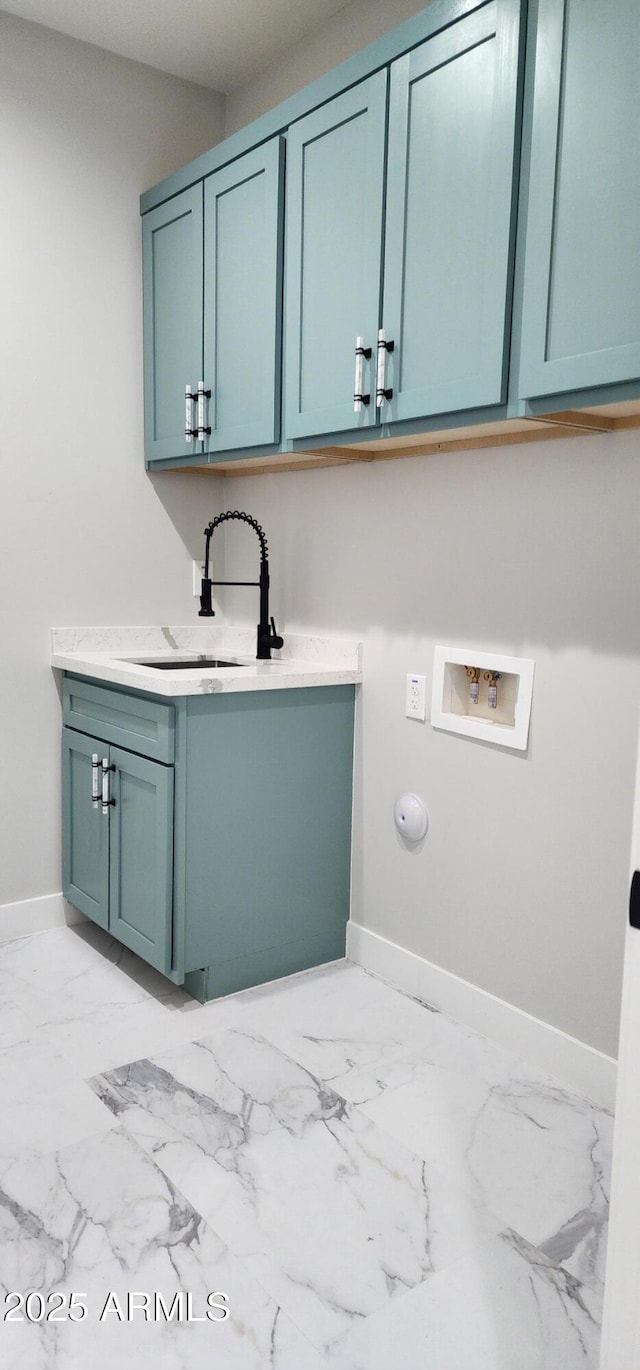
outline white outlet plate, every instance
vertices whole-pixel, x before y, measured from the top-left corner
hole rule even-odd
[[[199,598],[201,593],[201,581],[204,575],[204,564],[196,560],[192,560],[192,593]]]
[[[406,697],[405,712],[407,718],[425,721],[426,715],[426,676],[417,674],[408,674],[406,678]]]

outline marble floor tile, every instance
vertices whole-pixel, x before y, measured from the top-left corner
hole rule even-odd
[[[41,1040],[65,1057],[83,1079],[107,1071],[132,1060],[159,1053],[207,1034],[217,1025],[232,1025],[238,1020],[238,1011],[234,1004],[226,1001],[204,1006],[196,1004],[185,996],[186,1003],[171,997],[160,1000],[148,995],[140,1002],[121,1006],[97,1005],[94,1010],[65,1021],[51,1022],[31,1032],[30,1041],[36,1047]]]
[[[77,1140],[113,1128],[113,1116],[60,1054],[46,1048],[36,1051],[29,1040],[0,1051],[0,1152],[20,1154],[24,1149],[32,1151],[47,1151],[67,1145]]]
[[[598,1370],[600,1304],[596,1295],[566,1272],[556,1270],[544,1257],[514,1234],[507,1231],[352,1329],[331,1351],[331,1370],[455,1370]]]
[[[364,1114],[461,1185],[471,1185],[478,1197],[508,1225],[585,1283],[598,1286],[603,1282],[613,1136],[613,1117],[525,1067],[515,1059],[495,1051],[482,1062],[472,1054],[454,1069],[446,1063],[404,1063],[408,1082],[385,1089],[368,1102],[360,1101]],[[358,1097],[365,1092],[355,1075],[349,1084]],[[399,1066],[390,1074],[399,1080],[404,1072]]]
[[[77,940],[98,952],[102,961],[106,964],[116,968],[131,981],[156,999],[163,999],[174,996],[178,991],[176,985],[147,963],[104,930],[88,921],[74,926],[73,932]],[[187,1000],[190,996],[183,995]]]
[[[0,1289],[3,1305],[8,1291],[60,1292],[65,1298],[61,1311],[69,1314],[71,1290],[87,1309],[81,1321],[7,1322],[2,1323],[2,1365],[28,1370],[109,1370],[118,1362],[142,1370],[207,1370],[218,1365],[230,1370],[321,1370],[322,1360],[301,1333],[159,1169],[125,1134],[117,1130],[43,1158],[0,1160]],[[225,1321],[207,1320],[208,1294],[225,1294],[229,1315]],[[181,1292],[184,1320],[168,1320],[155,1296],[161,1294],[165,1310]],[[133,1293],[151,1296],[147,1317],[139,1297],[131,1308],[127,1298]],[[192,1320],[186,1321],[188,1293]]]
[[[246,1032],[230,1029],[150,1061],[138,1061],[97,1078],[92,1084],[119,1122],[154,1159],[316,1346],[324,1347],[348,1326],[459,1258],[502,1226],[474,1196],[452,1184],[271,1044]]]
[[[403,995],[355,967],[341,964],[241,996],[246,1017],[261,1033],[324,1080],[390,1134],[462,1186],[471,1186],[487,1207],[578,1278],[598,1288],[604,1277],[613,1123],[610,1114],[575,1095],[479,1034]]]
[[[345,1096],[347,1082],[353,1072],[369,1068],[374,1072],[384,1064],[405,1056],[407,1052],[421,1050],[428,1058],[437,1052],[442,1034],[442,1015],[393,989],[349,962],[343,961],[238,995],[247,1024]]]
[[[82,1078],[207,1034],[221,1019],[232,1023],[241,1012],[237,996],[202,1005],[124,949],[100,929],[88,924],[72,929],[60,929],[0,946],[0,1047],[30,1042],[34,1053],[53,1050],[69,1061]]]
[[[0,976],[0,1050],[28,1041],[33,1032],[33,1023],[20,1005],[20,993],[14,993],[15,987],[5,981],[3,984]]]
[[[208,1291],[212,1271],[223,1271],[237,1314],[223,1325],[100,1323],[76,1325],[0,1327],[0,1365],[30,1370],[113,1370],[113,1363],[166,1370],[263,1370],[388,1370],[596,1370],[613,1119],[492,1043],[344,961],[201,1006],[91,924],[0,944],[0,1286],[44,1288],[45,1280],[100,1293],[104,1280],[118,1291],[191,1288],[195,1299]],[[17,1355],[3,1353],[9,1332]]]
[[[128,1005],[141,1002],[146,996],[146,991],[111,965],[98,950],[78,937],[74,929],[61,928],[4,944],[0,948],[0,1001],[6,992],[19,997],[20,1007],[33,1024],[38,1026],[71,1021],[92,1016],[97,1010],[111,1007],[115,1013]]]

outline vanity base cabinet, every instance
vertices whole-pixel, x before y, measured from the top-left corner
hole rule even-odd
[[[184,862],[180,854],[180,836],[176,834],[176,861],[185,911],[185,970],[199,972],[186,980],[187,988],[199,998],[211,998],[344,956],[349,909],[354,689],[351,685],[189,698],[187,708],[186,747],[186,805],[184,815]]]
[[[106,744],[104,738],[88,736],[67,727],[63,729],[63,893],[72,904],[163,974],[170,973],[172,960],[173,768]],[[108,761],[110,802],[105,813],[101,801],[92,801],[92,755]]]
[[[106,931],[109,927],[109,826],[99,806],[92,803],[92,754],[102,756],[104,743],[65,726],[62,738],[62,782],[63,892],[66,899]]]
[[[201,1000],[213,998],[344,956],[349,909],[354,705],[354,685],[194,695],[167,701],[66,676],[63,687],[63,893],[70,902],[135,953]],[[95,754],[110,765],[108,813],[92,800],[92,758]]]

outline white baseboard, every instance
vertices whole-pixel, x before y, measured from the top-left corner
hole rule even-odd
[[[614,1108],[617,1063],[614,1059],[428,961],[420,956],[353,922],[349,922],[347,929],[347,955],[349,959],[409,994],[456,1019],[549,1074],[573,1091],[610,1110]]]
[[[86,921],[83,915],[63,898],[62,892],[0,906],[0,943],[20,937],[57,927],[74,925]]]

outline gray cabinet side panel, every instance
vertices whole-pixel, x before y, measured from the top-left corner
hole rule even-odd
[[[270,951],[270,974],[285,973],[288,945],[312,937],[324,940],[337,956],[344,950],[344,931],[349,911],[354,688],[350,686],[224,695],[189,700],[187,775],[186,971]]]

